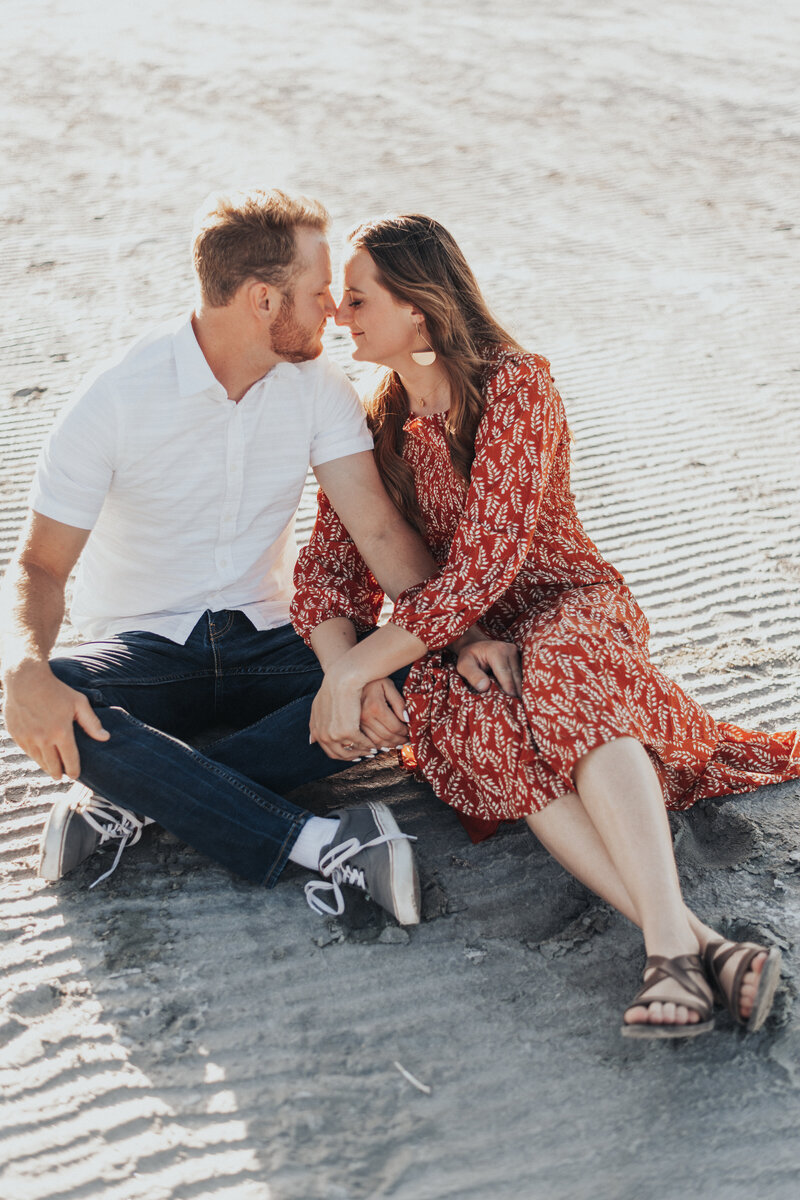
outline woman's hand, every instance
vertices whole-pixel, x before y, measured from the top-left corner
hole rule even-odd
[[[493,677],[505,693],[520,698],[522,697],[522,676],[520,655],[516,645],[494,640],[471,641],[460,649],[457,658],[457,671],[474,690],[484,693],[489,687]]]
[[[310,743],[317,743],[330,758],[346,761],[358,759],[375,751],[374,747],[365,737],[360,728],[362,688],[342,678],[334,666],[326,674],[313,702],[310,720]]]

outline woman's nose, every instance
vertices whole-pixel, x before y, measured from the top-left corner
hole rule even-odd
[[[350,318],[348,310],[349,307],[344,297],[341,302],[335,310],[334,317],[335,323],[338,325],[348,325]]]

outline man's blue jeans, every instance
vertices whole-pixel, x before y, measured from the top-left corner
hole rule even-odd
[[[80,781],[119,806],[149,816],[184,841],[251,881],[273,887],[309,814],[283,797],[283,792],[349,767],[349,763],[332,760],[307,739],[311,704],[323,676],[316,657],[289,625],[259,632],[242,612],[205,612],[184,646],[149,632],[130,632],[78,647],[71,656],[51,660],[52,670],[63,682],[87,695],[110,739],[96,741],[74,726],[81,760]],[[188,743],[221,726],[235,730],[198,750]]]

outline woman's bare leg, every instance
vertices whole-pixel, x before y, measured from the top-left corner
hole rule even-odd
[[[549,852],[572,874],[641,928],[642,920],[603,839],[589,816],[578,793],[570,793],[541,811],[526,818],[528,825]],[[678,927],[682,937],[687,939],[687,926],[695,948],[673,953],[694,952],[719,936],[686,907],[681,898]],[[697,1016],[683,1006],[653,1004],[630,1011],[629,1020],[674,1021],[681,1024],[694,1022]],[[743,1017],[749,1015],[758,985],[758,975],[765,959],[759,956],[745,978],[742,990],[741,1010]],[[666,836],[673,888],[678,888],[671,837],[658,781],[645,754],[646,764],[652,774],[660,799],[662,822],[655,822],[659,838]],[[735,957],[725,969],[733,974],[737,961]],[[627,839],[629,833],[623,829],[622,838]],[[667,952],[652,948],[651,953]],[[664,845],[659,853],[662,861]]]

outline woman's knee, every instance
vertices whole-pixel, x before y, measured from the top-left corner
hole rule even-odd
[[[624,735],[609,740],[594,747],[581,756],[576,762],[573,771],[573,779],[579,791],[580,777],[597,768],[605,768],[625,763],[640,764],[642,756],[647,757],[642,743],[636,738],[629,735]]]

